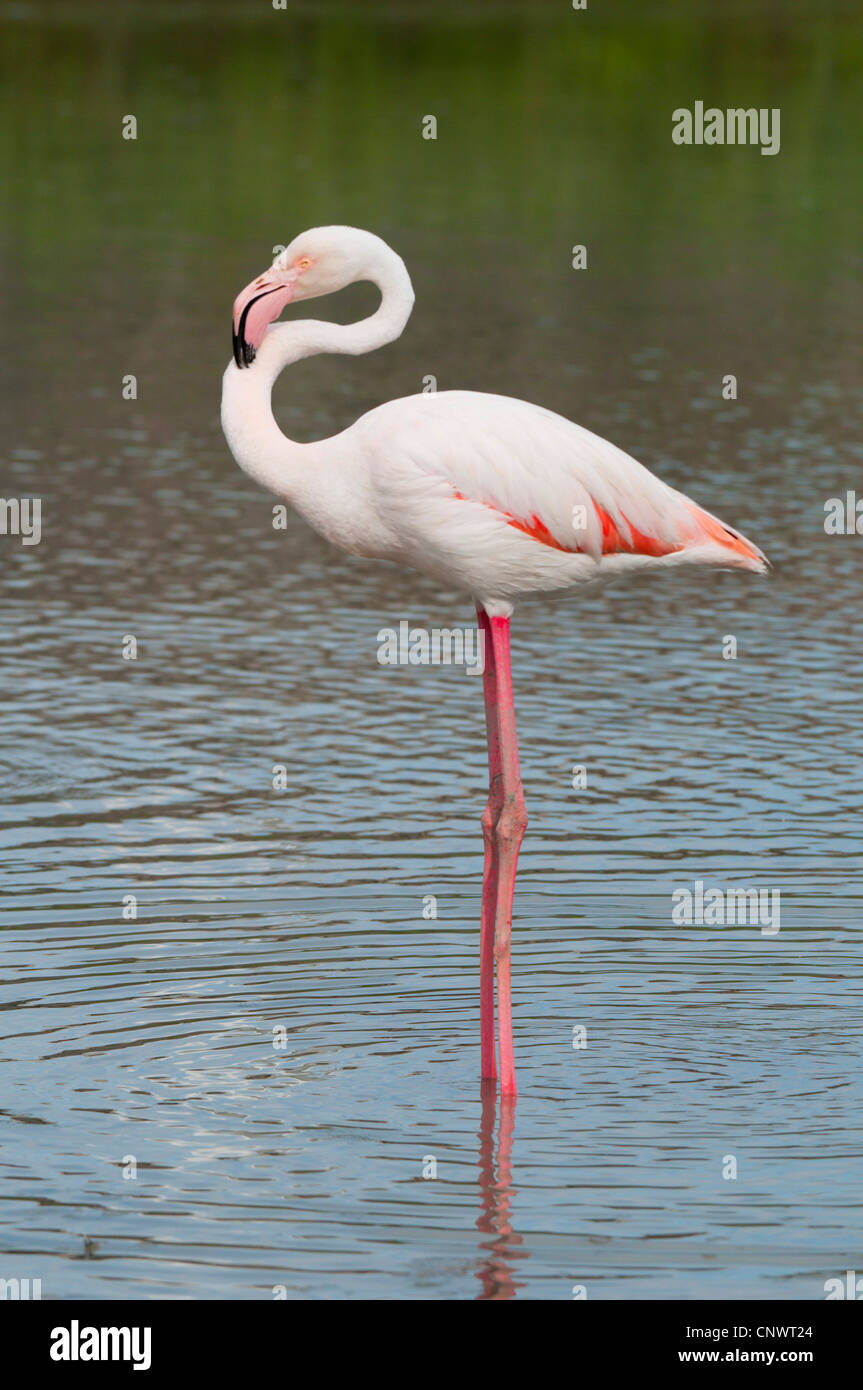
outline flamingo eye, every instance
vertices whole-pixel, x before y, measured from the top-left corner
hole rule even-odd
[[[306,269],[311,263],[310,258],[306,257],[302,257],[298,262],[298,269]]]

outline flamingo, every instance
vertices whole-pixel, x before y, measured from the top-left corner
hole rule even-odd
[[[511,1008],[511,921],[516,868],[527,819],[519,765],[510,660],[510,620],[515,599],[527,592],[559,590],[628,571],[692,564],[731,566],[762,573],[768,564],[763,553],[740,533],[662,481],[614,445],[550,410],[509,397],[461,390],[421,393],[383,403],[332,438],[301,444],[285,437],[270,408],[272,386],[286,365],[318,353],[364,354],[399,338],[413,309],[414,291],[404,262],[383,239],[366,230],[333,225],[303,232],[237,296],[233,308],[233,358],[223,375],[222,428],[236,463],[259,484],[287,502],[328,542],[355,556],[377,558],[409,566],[469,595],[475,604],[485,652],[483,679],[489,770],[489,797],[482,819],[484,858],[480,943],[480,1045],[482,1078],[495,1080],[495,967],[501,1095],[516,1097]],[[288,304],[333,293],[359,281],[370,281],[381,291],[380,305],[369,317],[346,325],[310,319],[274,323]]]

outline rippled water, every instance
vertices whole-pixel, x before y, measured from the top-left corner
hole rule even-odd
[[[43,496],[43,542],[31,548],[3,536],[3,896],[0,1100],[0,1277],[42,1278],[44,1297],[325,1298],[569,1298],[578,1284],[593,1298],[823,1298],[824,1279],[861,1265],[861,663],[857,626],[863,540],[823,534],[823,503],[861,477],[859,208],[843,160],[856,143],[800,151],[814,61],[830,57],[823,121],[845,103],[844,57],[859,50],[859,21],[797,35],[778,74],[789,151],[772,161],[742,150],[669,153],[665,95],[642,96],[658,144],[623,140],[624,109],[654,40],[634,23],[597,33],[548,75],[562,40],[543,7],[497,26],[481,11],[454,49],[437,19],[297,21],[290,60],[259,24],[112,27],[5,20],[15,72],[42,124],[9,150],[20,215],[3,239],[15,272],[3,298],[15,345],[4,382],[4,494]],[[513,619],[514,680],[530,824],[520,867],[514,933],[514,1022],[520,1098],[504,1110],[479,1088],[477,963],[485,761],[481,684],[454,669],[379,666],[376,635],[385,625],[469,623],[469,603],[419,578],[333,554],[296,520],[274,532],[269,501],[232,465],[216,414],[233,294],[302,223],[345,218],[383,230],[416,273],[417,311],[403,341],[366,360],[304,363],[278,388],[282,422],[304,438],[333,432],[376,401],[417,388],[422,378],[532,397],[611,437],[760,543],[775,563],[769,578],[685,571],[522,605]],[[781,931],[673,924],[671,892],[695,882],[781,891]],[[414,91],[465,123],[458,154],[439,139],[432,181],[414,123]],[[693,100],[706,90],[708,53],[681,20],[677,48],[659,53]],[[279,121],[245,125],[252,92],[270,92],[276,116],[322,111],[307,151]],[[472,62],[492,93],[521,64],[500,128],[465,98]],[[222,162],[232,110],[245,114],[228,153],[265,170],[283,149],[292,181],[281,191]],[[137,108],[158,130],[123,152],[96,126]],[[358,137],[343,111],[363,111],[384,182],[337,147]],[[764,28],[725,56],[774,71],[768,8]],[[567,139],[573,176],[558,192],[559,164],[528,152]],[[592,271],[581,280],[568,268],[568,246],[589,239]],[[489,162],[466,187],[464,160],[485,146]],[[610,128],[588,130],[575,118],[594,102]],[[139,400],[121,400],[119,376],[138,374]],[[367,303],[360,290],[332,310],[346,319]],[[721,375],[738,374],[739,400],[721,400]],[[287,765],[288,790],[271,789],[275,763]],[[616,171],[591,201],[590,173]],[[572,788],[573,764],[588,766],[588,788]],[[159,93],[172,116],[171,137],[159,127]],[[138,638],[137,661],[121,659],[125,635]]]

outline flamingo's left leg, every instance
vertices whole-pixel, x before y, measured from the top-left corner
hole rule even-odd
[[[492,617],[489,621],[494,668],[495,708],[500,753],[501,787],[500,808],[494,830],[494,839],[497,851],[498,873],[495,910],[494,953],[497,966],[497,1007],[501,1089],[502,1095],[516,1096],[516,1088],[512,1031],[510,970],[512,905],[518,854],[527,823],[527,816],[520,775],[510,663],[510,627],[508,618]]]

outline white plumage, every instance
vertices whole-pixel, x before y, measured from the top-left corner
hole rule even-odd
[[[765,568],[764,555],[737,532],[658,479],[616,446],[547,409],[512,398],[465,391],[420,394],[382,404],[332,439],[302,446],[285,438],[273,419],[269,396],[273,383],[285,365],[320,351],[362,353],[399,337],[413,305],[413,293],[404,263],[383,241],[367,232],[345,227],[317,229],[300,235],[272,267],[243,291],[234,305],[235,358],[223,377],[223,430],[240,466],[291,504],[330,542],[351,553],[405,563],[469,594],[491,614],[508,614],[519,593],[561,588],[637,567],[693,563]],[[309,320],[269,326],[287,302],[332,292],[357,279],[372,279],[383,293],[380,308],[367,319],[345,326]]]

